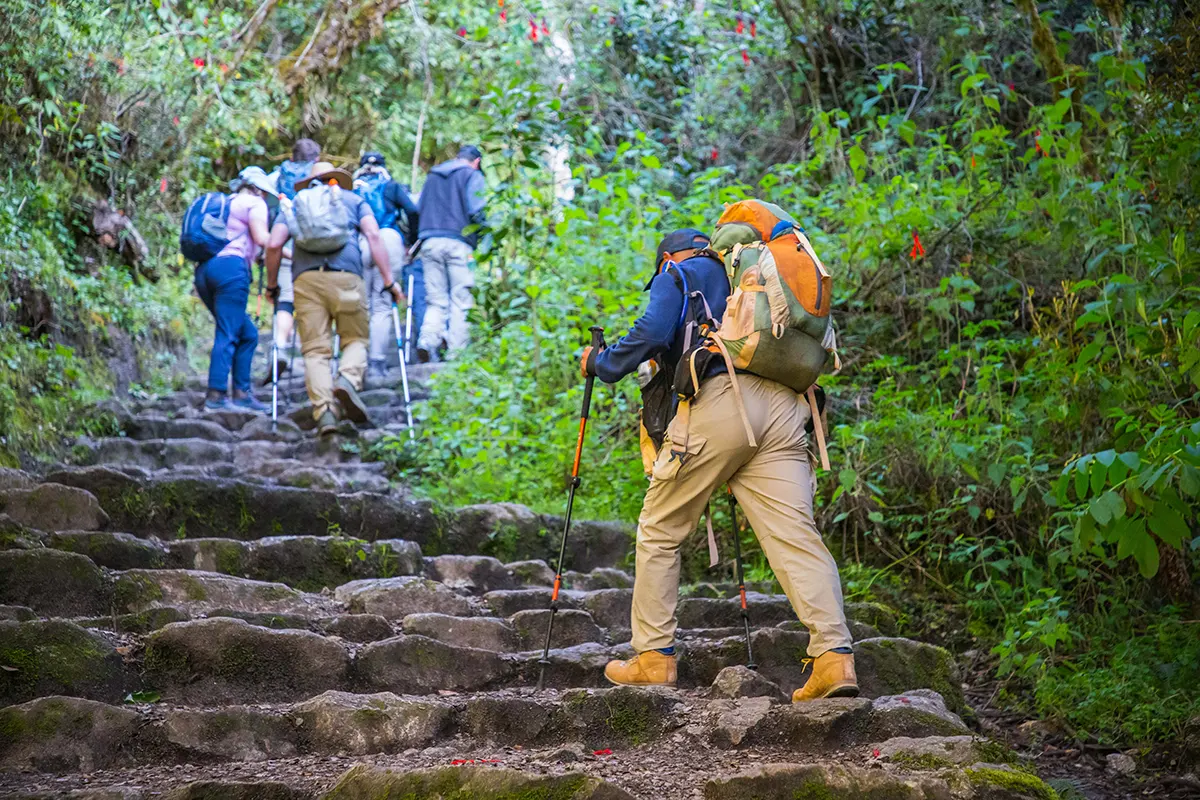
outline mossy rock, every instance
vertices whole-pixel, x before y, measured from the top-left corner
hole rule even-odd
[[[45,772],[88,772],[128,761],[128,750],[141,723],[140,715],[133,711],[86,699],[56,696],[39,698],[23,704],[0,709],[0,767],[12,769],[28,769]]]
[[[6,667],[0,671],[0,703],[17,703],[37,697],[55,694],[81,697],[115,703],[124,693],[123,659],[103,638],[72,623],[58,620],[34,620],[24,622],[0,621],[0,666]]]
[[[987,763],[1017,764],[1018,759],[1015,753],[1001,743],[981,737],[966,735],[952,736],[926,736],[920,737],[904,736],[896,737],[872,746],[872,753],[878,753],[875,758],[895,764],[909,770],[936,770],[948,767]]]
[[[503,768],[458,767],[438,768],[401,772],[360,765],[344,774],[323,800],[635,800],[628,793],[598,778],[577,773],[554,776],[533,775]]]
[[[309,598],[283,584],[257,581],[215,573],[187,570],[160,569],[156,570],[128,570],[118,576],[114,592],[117,611],[134,612],[150,607],[168,605],[195,612],[212,612],[218,609],[254,613],[308,615],[314,607]]]
[[[49,549],[13,550],[0,552],[0,603],[27,606],[45,615],[58,616],[92,616],[102,614],[110,609],[110,589],[108,580],[101,569],[86,556]]]
[[[172,623],[190,620],[188,613],[173,607],[165,606],[147,609],[140,612],[103,617],[99,617],[74,620],[79,626],[90,629],[109,630],[121,633],[144,634],[152,632]]]
[[[293,788],[282,782],[265,781],[251,782],[199,781],[167,792],[160,796],[161,800],[311,800],[311,793]]]
[[[610,689],[566,692],[548,729],[562,732],[565,740],[582,742],[594,748],[625,747],[641,745],[655,740],[672,727],[671,719],[675,708],[682,700],[674,690],[654,688],[617,687]]]
[[[859,683],[865,695],[872,697],[901,694],[914,689],[930,689],[941,695],[948,709],[961,715],[967,708],[962,689],[960,672],[951,653],[941,647],[907,639],[882,637],[855,642],[855,657]]]
[[[228,706],[216,709],[169,709],[162,723],[162,733],[168,743],[184,750],[189,758],[212,759],[243,762],[295,757],[298,753],[298,743],[301,733],[289,716],[250,706]]]
[[[965,770],[965,776],[978,800],[1059,800],[1059,794],[1041,779],[1030,773],[1014,769],[1006,765],[977,764]]]
[[[357,682],[364,688],[374,691],[391,691],[401,694],[425,694],[444,689],[474,691],[489,688],[512,676],[515,670],[514,662],[492,651],[450,645],[424,636],[403,635],[370,644],[361,650],[356,661]]]
[[[363,695],[331,690],[294,707],[293,716],[300,721],[307,749],[319,752],[346,752],[352,755],[401,752],[409,748],[427,746],[447,736],[452,730],[455,714],[451,707],[436,702],[406,699],[389,692]]]
[[[307,631],[287,630],[277,631],[251,625],[228,617],[170,624],[147,638],[144,662],[146,683],[171,698],[200,703],[288,701],[310,696],[326,690],[340,688],[346,683],[350,661],[346,648],[335,641]]]
[[[0,513],[0,551],[14,549],[20,550],[27,549],[35,549],[44,546],[48,535],[40,531],[26,526],[14,520],[6,514]]]
[[[31,489],[14,489],[0,491],[0,510],[20,524],[47,532],[65,530],[99,530],[107,526],[109,518],[94,495],[84,489],[55,483],[43,483]]]
[[[870,626],[878,630],[884,636],[892,637],[898,634],[898,613],[893,609],[883,604],[874,602],[849,602],[844,605],[847,618]]]
[[[976,797],[969,788],[960,786],[961,780],[948,780],[941,775],[903,774],[832,764],[773,764],[750,769],[737,775],[709,780],[704,789],[704,800],[929,800],[934,797],[943,800],[972,800]],[[1020,795],[1008,795],[1004,800],[1016,800]]]
[[[126,533],[87,531],[65,531],[48,535],[47,546],[55,549],[84,555],[100,566],[118,570],[141,568],[153,569],[164,566],[165,552],[161,545]]]

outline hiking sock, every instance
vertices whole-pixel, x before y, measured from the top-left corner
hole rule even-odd
[[[831,652],[842,654],[853,654],[853,651],[851,647],[839,647],[831,650]]]
[[[675,646],[669,646],[671,647],[657,649],[657,652],[667,656],[675,656]]]

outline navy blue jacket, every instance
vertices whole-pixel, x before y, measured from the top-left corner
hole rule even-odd
[[[434,167],[430,172],[420,192],[419,208],[419,238],[423,240],[431,238],[448,238],[466,242],[475,248],[478,238],[477,234],[464,234],[463,229],[472,224],[485,224],[483,193],[486,185],[482,172],[473,168],[470,163],[462,159],[455,159]]]
[[[415,239],[419,224],[418,209],[408,193],[408,187],[392,179],[385,187],[383,193],[384,206],[393,221],[393,225],[402,235],[405,245],[411,245]]]
[[[654,277],[648,287],[650,295],[646,310],[627,333],[598,355],[595,360],[595,369],[598,377],[606,383],[614,383],[624,376],[636,371],[639,363],[656,356],[661,363],[676,364],[683,353],[685,326],[680,324],[685,294],[673,275],[665,271]],[[719,322],[724,312],[731,291],[724,264],[712,256],[700,255],[680,262],[675,266],[688,292],[700,291],[704,295],[714,319]],[[712,372],[722,372],[726,369],[720,359],[713,359]]]

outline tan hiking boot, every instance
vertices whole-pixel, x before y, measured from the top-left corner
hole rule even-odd
[[[366,424],[369,420],[366,407],[356,390],[347,378],[339,375],[334,386],[334,395],[340,406],[344,416],[359,425]]]
[[[321,414],[317,424],[317,432],[319,437],[324,437],[332,435],[336,433],[338,429],[338,420],[332,411],[327,410]]]
[[[655,650],[651,650],[637,655],[633,658],[626,661],[616,660],[610,661],[605,667],[605,676],[608,681],[616,685],[639,686],[663,686],[674,687],[677,679],[676,656],[663,654]]]
[[[806,684],[794,692],[792,696],[793,704],[822,698],[855,697],[859,694],[853,654],[841,653],[829,651],[811,661],[812,672]]]

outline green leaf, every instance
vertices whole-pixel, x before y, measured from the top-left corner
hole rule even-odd
[[[587,184],[589,188],[595,191],[603,193],[608,193],[609,190],[608,181],[601,177],[596,177],[588,180]]]
[[[653,155],[646,155],[641,158],[642,165],[648,169],[657,169],[661,168],[661,163],[657,157]]]
[[[984,95],[983,101],[986,107],[998,114],[1001,110],[999,102],[996,98],[990,95]]]
[[[1148,518],[1148,524],[1151,530],[1170,546],[1179,547],[1190,532],[1186,520],[1174,509],[1164,502],[1160,501],[1155,503]]]
[[[1121,518],[1125,512],[1125,504],[1119,495],[1111,491],[1106,491],[1091,501],[1088,510],[1092,517],[1101,525],[1108,525],[1111,521]]]
[[[1143,525],[1138,520],[1138,524],[1130,526],[1118,543],[1117,558],[1133,557],[1139,566],[1139,570],[1144,578],[1151,578],[1157,573],[1159,566],[1159,554],[1157,545],[1153,538],[1146,532]]]
[[[1186,495],[1193,498],[1200,495],[1200,470],[1190,465],[1183,465],[1180,475],[1180,489]]]
[[[914,145],[916,129],[916,124],[911,120],[905,120],[897,128],[898,135],[910,146]]]
[[[1093,495],[1099,494],[1103,489],[1106,483],[1108,471],[1102,464],[1097,463],[1093,463],[1090,475],[1090,481],[1091,491]]]
[[[998,486],[1003,482],[1006,474],[1006,464],[997,462],[990,465],[987,470],[987,476],[992,482]]]
[[[862,148],[856,145],[848,151],[848,159],[850,167],[858,175],[866,165],[868,161],[867,155]]]
[[[1141,463],[1140,458],[1137,452],[1127,451],[1118,455],[1118,459],[1126,465],[1131,471],[1139,469]]]
[[[884,518],[881,513],[876,511],[868,512],[868,519],[872,522],[879,524],[883,523]]]
[[[1047,110],[1046,115],[1048,120],[1055,123],[1060,122],[1071,107],[1071,103],[1070,98],[1065,97],[1057,101],[1054,106]]]
[[[847,492],[852,491],[858,480],[858,474],[854,469],[848,468],[843,468],[838,474],[840,484]]]

